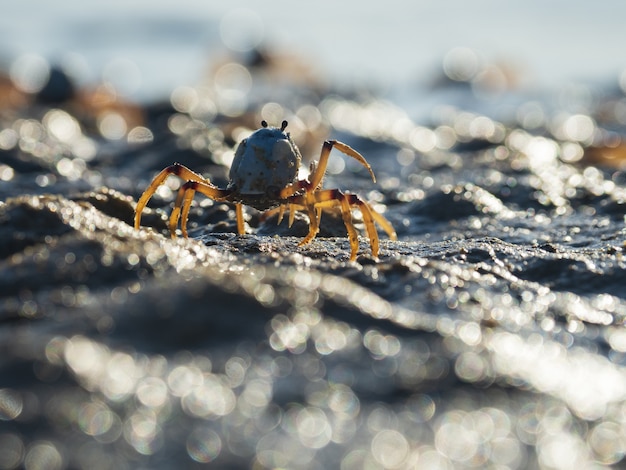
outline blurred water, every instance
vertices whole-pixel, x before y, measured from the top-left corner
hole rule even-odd
[[[550,87],[570,80],[603,81],[615,78],[626,65],[622,50],[626,35],[621,23],[626,13],[626,4],[618,0],[608,0],[591,6],[586,2],[560,0],[546,3],[535,0],[519,3],[506,3],[489,0],[468,3],[461,0],[403,2],[396,0],[365,6],[357,1],[332,2],[328,0],[298,4],[282,0],[267,4],[249,0],[236,3],[184,0],[175,2],[119,1],[83,3],[72,0],[62,0],[52,3],[41,0],[12,2],[0,16],[0,56],[7,64],[20,54],[35,53],[65,64],[85,81],[126,73],[123,91],[139,99],[149,99],[167,94],[177,85],[195,83],[211,61],[223,54],[225,41],[231,47],[244,49],[261,41],[272,46],[300,53],[331,80],[349,83],[375,83],[386,86],[413,81],[419,83],[431,78],[446,52],[457,46],[470,47],[490,61],[502,61],[514,68],[524,86]]]

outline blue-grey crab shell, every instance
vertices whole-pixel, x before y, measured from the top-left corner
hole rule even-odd
[[[236,150],[229,174],[229,188],[235,191],[243,198],[269,196],[276,193],[290,184],[296,182],[301,161],[301,153],[287,132],[278,128],[270,127],[264,127],[254,132],[247,138],[241,141]]]

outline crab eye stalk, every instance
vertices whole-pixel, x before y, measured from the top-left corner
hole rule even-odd
[[[288,124],[288,121],[287,120],[283,120],[281,126],[281,131],[284,131]]]

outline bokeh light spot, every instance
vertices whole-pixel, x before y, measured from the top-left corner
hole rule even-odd
[[[378,432],[372,441],[371,448],[372,454],[377,461],[386,468],[400,468],[407,457],[410,449],[408,442],[404,435],[397,431],[386,429]]]
[[[23,409],[23,401],[21,395],[12,389],[4,388],[0,390],[0,420],[5,421],[9,421],[15,419],[20,415]]]
[[[54,444],[48,441],[37,441],[29,446],[24,461],[24,466],[25,470],[59,470],[64,468],[64,464],[63,457]]]
[[[23,91],[29,93],[37,93],[45,86],[50,74],[50,65],[43,57],[33,54],[26,54],[17,58],[11,66],[10,71],[11,78],[17,87]]]
[[[221,437],[214,431],[207,428],[201,428],[193,431],[187,439],[186,448],[189,455],[194,461],[202,463],[208,463],[217,458],[221,451],[222,445]]]

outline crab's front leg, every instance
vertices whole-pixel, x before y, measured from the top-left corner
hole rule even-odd
[[[159,186],[161,186],[170,175],[175,175],[185,180],[202,182],[210,184],[210,182],[198,174],[183,165],[179,163],[174,163],[164,169],[158,174],[155,177],[139,199],[135,211],[134,226],[137,230],[140,226],[142,212],[150,199],[155,193]]]
[[[177,198],[169,220],[169,227],[172,238],[176,238],[176,229],[180,220],[183,237],[187,237],[187,230],[186,228],[188,216],[195,192],[199,192],[212,199],[218,201],[227,200],[233,191],[224,189],[220,189],[213,185],[209,180],[194,172],[179,163],[175,163],[162,170],[154,179],[142,195],[139,200],[136,207],[134,225],[137,230],[140,227],[141,215],[144,208],[151,197],[170,175],[176,175],[187,180],[179,189]]]

